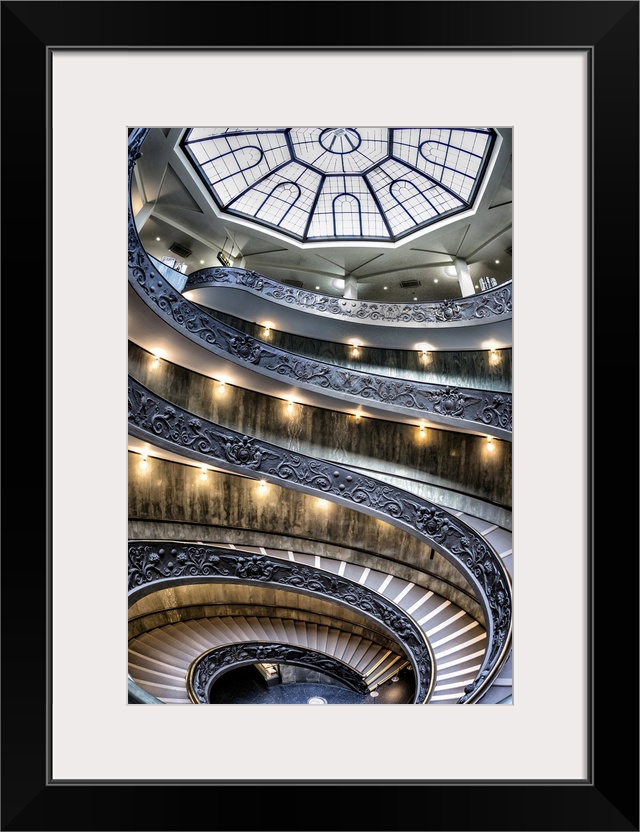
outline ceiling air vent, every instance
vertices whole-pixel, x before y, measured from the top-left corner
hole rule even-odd
[[[286,281],[282,281],[287,285],[298,288],[302,288],[303,286],[303,282],[294,280],[284,280]]]
[[[185,258],[189,257],[192,253],[192,251],[184,246],[176,242],[175,242],[169,247],[169,251],[176,254],[181,257]]]
[[[408,281],[404,281],[400,282],[400,287],[405,288],[416,288],[421,286],[421,282],[418,280],[410,280]]]

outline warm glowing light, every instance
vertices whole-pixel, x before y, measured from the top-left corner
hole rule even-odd
[[[499,359],[498,353],[495,349],[491,349],[490,352],[490,360],[493,364],[498,363]]]
[[[201,478],[202,480],[206,480],[207,478],[207,468],[204,464],[201,468]]]
[[[140,463],[140,469],[145,472],[148,468],[149,463],[148,462],[147,454],[142,454],[142,457]]]
[[[266,493],[267,488],[267,484],[265,480],[260,480],[259,483],[259,493],[262,494]]]
[[[157,367],[161,358],[165,355],[163,351],[158,349],[154,351],[153,356],[154,354],[154,359],[151,366],[153,368]]]
[[[495,260],[495,263],[498,264],[501,262],[499,260]]]
[[[293,410],[294,404],[294,400],[292,399],[288,399],[287,408],[287,410],[291,413]]]
[[[424,438],[426,434],[425,427],[424,425],[420,425],[419,433],[421,438]]]
[[[318,498],[317,503],[318,501],[318,505],[322,508],[327,508],[329,504],[329,503],[326,499],[322,498]]]
[[[265,321],[263,324],[264,329],[263,332],[264,337],[270,337],[271,331],[272,330],[274,325],[273,322],[269,321]]]
[[[358,357],[360,353],[359,347],[361,346],[361,342],[356,339],[352,339],[348,342],[352,345],[352,357]]]
[[[226,380],[224,379],[219,379],[218,382],[218,390],[220,394],[224,393],[226,389]]]
[[[416,345],[416,349],[420,352],[420,358],[423,363],[430,363],[431,359],[431,353],[429,349],[429,345],[425,343],[421,343]]]
[[[361,414],[358,412],[357,412],[354,414],[356,421],[360,421],[361,417]]]
[[[487,439],[487,443],[486,447],[489,452],[490,450],[490,452],[494,450],[494,446],[492,437],[488,436]]]

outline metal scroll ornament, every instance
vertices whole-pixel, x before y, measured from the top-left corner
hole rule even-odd
[[[187,675],[187,690],[192,701],[199,704],[209,703],[211,688],[218,677],[233,667],[264,662],[270,662],[300,666],[326,674],[341,682],[352,690],[363,695],[367,694],[369,689],[363,677],[347,665],[331,656],[307,648],[277,643],[238,643],[215,648],[198,657],[192,664]]]
[[[512,296],[511,281],[469,297],[438,302],[393,303],[375,302],[331,297],[318,293],[285,285],[253,271],[232,267],[212,267],[193,272],[187,279],[184,291],[219,286],[233,286],[261,296],[278,303],[327,317],[348,319],[362,323],[415,325],[462,324],[490,318],[509,318],[512,314]]]

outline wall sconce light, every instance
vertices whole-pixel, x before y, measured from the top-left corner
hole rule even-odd
[[[293,411],[294,405],[294,401],[290,398],[287,403],[287,410],[290,415]]]
[[[425,426],[421,424],[419,430],[419,432],[420,438],[424,438],[426,434]]]
[[[352,345],[352,357],[358,357],[360,353],[359,347],[361,346],[361,342],[357,339],[352,339],[348,342]]]
[[[260,480],[259,483],[258,490],[260,495],[262,495],[266,493],[267,489],[267,484],[265,480]]]
[[[427,344],[417,344],[416,348],[420,353],[420,359],[424,364],[430,363],[431,359],[431,353],[429,349]]]
[[[487,446],[486,444],[487,451],[491,452],[493,451],[495,446],[494,446],[492,437],[488,435],[487,440]]]
[[[219,379],[218,382],[218,391],[221,395],[225,392],[226,388],[226,381],[223,379]]]
[[[361,420],[361,416],[360,412],[355,412],[354,415],[356,421],[360,421]]]
[[[203,481],[207,479],[207,469],[206,465],[202,465],[204,466],[201,466],[201,478]]]
[[[491,348],[490,353],[490,359],[491,363],[496,364],[499,360],[499,356],[496,350]]]
[[[154,355],[154,359],[151,365],[151,368],[154,369],[159,365],[160,360],[164,355],[163,351],[159,350],[157,350],[152,354]]]
[[[318,505],[322,508],[324,509],[328,507],[329,503],[329,501],[324,498],[318,498]]]
[[[143,452],[142,457],[140,463],[140,470],[144,472],[144,471],[148,470],[149,463],[148,462],[147,454]]]
[[[271,321],[265,321],[263,324],[263,334],[265,338],[269,338],[271,334],[271,331],[274,325]]]

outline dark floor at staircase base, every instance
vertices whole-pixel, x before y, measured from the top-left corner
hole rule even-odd
[[[327,704],[379,704],[401,704],[409,702],[414,688],[411,679],[402,678],[396,683],[389,681],[378,688],[379,696],[362,695],[336,685],[312,683],[299,683],[281,684],[269,687],[257,676],[255,670],[251,667],[238,669],[222,677],[213,687],[210,698],[210,704],[308,704],[310,697],[323,697]]]

